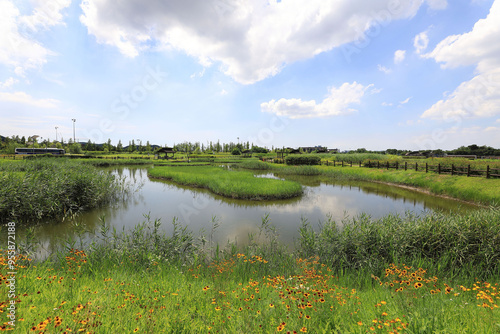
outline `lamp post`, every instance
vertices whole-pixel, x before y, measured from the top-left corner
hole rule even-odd
[[[57,141],[57,131],[58,127],[57,126],[55,127],[56,133],[56,143]]]
[[[76,143],[75,134],[75,125],[76,119],[72,119],[73,123],[73,136],[74,134],[73,138],[74,136],[73,140],[73,143]]]
[[[139,144],[139,148],[138,151],[141,152],[142,150],[142,140],[138,139],[137,140]]]

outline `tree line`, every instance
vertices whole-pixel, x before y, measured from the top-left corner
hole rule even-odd
[[[6,137],[0,136],[0,152],[7,154],[15,154],[15,148],[23,147],[44,148],[44,147],[65,149],[68,153],[79,154],[86,152],[119,153],[153,153],[163,146],[153,145],[148,141],[145,142],[132,140],[125,147],[120,139],[115,146],[109,138],[105,143],[96,144],[90,141],[73,143],[71,137],[67,142],[62,138],[58,141],[51,141],[50,139],[37,136],[25,137],[16,136]],[[162,147],[170,147],[179,152],[184,152],[193,154],[228,153],[239,154],[246,150],[250,150],[254,153],[266,153],[275,151],[274,145],[270,148],[257,146],[249,142],[236,142],[222,143],[218,140],[216,141],[198,142],[189,142],[175,143],[171,146],[166,144]],[[451,150],[440,150],[442,149],[420,151],[423,155],[430,156],[459,155],[500,156],[500,150],[486,145],[480,146],[473,144],[474,145],[464,146]],[[396,155],[404,155],[411,150],[390,149],[384,150],[371,151],[364,148],[343,152],[346,153],[374,153]],[[277,150],[282,148],[276,147]]]

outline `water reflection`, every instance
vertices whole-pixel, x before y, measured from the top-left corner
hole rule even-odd
[[[287,244],[292,244],[297,236],[302,216],[314,225],[330,216],[337,221],[342,220],[346,215],[351,217],[364,213],[377,218],[393,213],[403,215],[407,211],[412,211],[418,214],[424,213],[428,210],[472,210],[473,206],[404,189],[370,182],[336,182],[319,177],[310,177],[286,176],[286,178],[300,182],[304,187],[304,195],[297,198],[274,201],[252,201],[227,198],[213,194],[208,190],[177,185],[167,181],[150,180],[147,176],[147,168],[141,167],[108,169],[113,173],[124,176],[134,184],[137,191],[125,201],[85,213],[73,220],[38,225],[35,233],[47,249],[53,249],[62,240],[66,240],[70,237],[78,241],[79,236],[75,227],[75,220],[81,228],[99,234],[100,217],[104,217],[107,226],[118,231],[127,230],[145,220],[144,214],[148,214],[151,219],[161,219],[163,230],[169,234],[172,230],[171,220],[176,216],[183,225],[187,225],[195,234],[202,230],[209,234],[212,226],[211,220],[213,216],[221,223],[214,236],[214,240],[222,244],[228,241],[242,243],[246,243],[249,234],[258,235],[262,218],[268,213],[273,226],[277,228],[281,241]],[[93,241],[92,233],[81,233],[80,237]],[[271,174],[264,177],[279,177]]]

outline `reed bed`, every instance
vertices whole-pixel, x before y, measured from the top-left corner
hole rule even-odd
[[[40,158],[0,164],[0,220],[4,222],[11,220],[33,222],[47,217],[62,216],[102,205],[116,199],[127,192],[127,187],[124,181],[104,171],[100,171],[92,166],[85,165],[81,162],[62,159]]]
[[[220,167],[211,166],[185,167],[187,166],[171,167],[162,166],[148,170],[148,175],[154,178],[161,178],[171,180],[179,184],[190,185],[209,189],[216,194],[233,198],[254,200],[271,199],[282,199],[295,197],[301,195],[303,191],[301,185],[296,182],[254,177],[253,173],[242,171],[230,171]]]
[[[262,218],[260,233],[265,238],[261,245],[251,241],[245,248],[234,244],[221,247],[212,243],[209,236],[196,237],[173,218],[174,230],[171,236],[161,234],[161,221],[148,219],[129,232],[116,233],[103,221],[95,242],[80,249],[72,248],[70,242],[46,260],[32,261],[23,255],[16,256],[16,332],[153,333],[272,333],[276,332],[293,333],[497,333],[500,320],[500,289],[498,267],[498,242],[486,237],[498,235],[499,211],[492,209],[464,216],[407,216],[398,221],[392,217],[370,222],[363,216],[360,221],[345,220],[341,239],[330,237],[333,222],[326,222],[318,232],[301,233],[296,252],[290,253],[276,241],[276,231],[267,217]],[[466,256],[450,273],[446,249],[454,249],[459,244],[473,248],[454,257]],[[337,246],[322,243],[332,242],[347,245],[338,251],[359,256],[350,256],[356,264],[352,265],[333,253]],[[381,257],[380,263],[390,259],[383,256],[393,247],[396,262],[373,266],[376,257]],[[0,274],[0,293],[6,297],[9,277]],[[407,234],[407,243],[398,241],[403,237],[394,231],[401,222]],[[1,273],[8,273],[6,253],[2,252],[0,258]],[[7,313],[10,301],[1,301],[0,310]],[[6,321],[0,326],[0,330],[13,329]],[[469,228],[459,233],[461,240],[457,241],[456,228]],[[212,234],[217,225],[217,218],[212,218]],[[364,225],[381,225],[388,229],[370,227]],[[483,220],[491,220],[492,224],[484,224]],[[445,232],[447,227],[456,232]],[[390,245],[397,242],[399,248]]]

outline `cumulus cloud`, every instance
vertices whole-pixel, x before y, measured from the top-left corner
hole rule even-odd
[[[400,63],[404,60],[406,55],[406,51],[404,50],[396,50],[394,56],[394,63],[396,64]]]
[[[318,103],[314,100],[304,101],[298,98],[273,100],[261,104],[261,111],[275,114],[279,116],[285,116],[293,119],[323,117],[344,115],[352,113],[356,111],[351,105],[360,103],[362,98],[367,90],[373,86],[373,84],[365,86],[356,82],[351,83],[345,83],[338,88],[334,87],[331,88],[327,97],[322,102]]]
[[[70,0],[38,1],[32,15],[26,16],[21,15],[19,10],[12,2],[5,0],[0,2],[0,11],[3,17],[0,21],[0,63],[12,68],[17,75],[24,76],[27,70],[41,67],[47,61],[47,57],[54,54],[43,46],[32,36],[41,29],[46,29],[51,26],[62,23],[62,16],[59,12],[70,4]]]
[[[111,0],[83,0],[81,6],[83,13],[80,20],[99,43],[115,46],[126,56],[134,57],[153,44],[165,49],[175,48],[197,59],[206,67],[218,61],[223,72],[243,84],[253,83],[278,73],[286,64],[305,59],[339,46],[360,39],[368,29],[376,25],[384,24],[394,20],[413,17],[421,5],[422,1],[402,0],[396,2],[388,0],[373,0],[368,2],[360,0],[344,0],[332,1],[312,0],[305,2],[298,0],[279,1],[275,0],[183,0],[160,1],[124,0],[118,2]]]
[[[415,36],[414,41],[415,52],[419,54],[420,54],[427,49],[429,41],[429,39],[427,33],[428,32],[422,32]]]
[[[422,117],[441,119],[453,117],[491,117],[500,114],[500,66],[500,28],[500,1],[496,0],[493,4],[487,17],[478,21],[470,32],[460,35],[449,36],[439,43],[434,50],[423,56],[431,58],[440,63],[443,68],[454,68],[460,66],[476,65],[476,74],[472,79],[461,84],[450,94],[436,103],[423,113]]]
[[[24,104],[35,107],[44,108],[55,108],[60,101],[53,99],[36,99],[29,95],[24,92],[16,92],[12,93],[0,92],[0,101],[5,102],[11,102]]]

